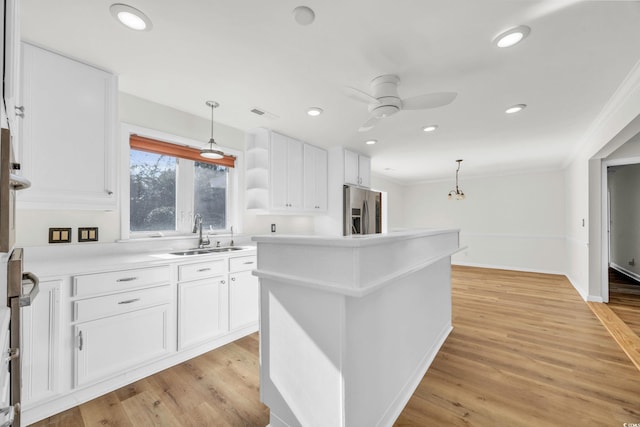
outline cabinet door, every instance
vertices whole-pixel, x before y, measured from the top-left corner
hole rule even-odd
[[[251,271],[244,271],[230,274],[229,295],[229,299],[230,329],[232,330],[258,321],[259,311],[259,289],[258,278],[252,275]]]
[[[348,150],[344,150],[344,168],[345,184],[359,185],[359,156],[358,154]]]
[[[22,401],[25,406],[56,394],[59,386],[60,340],[60,297],[61,281],[39,282],[39,293],[30,306],[23,307],[21,311],[21,358],[22,380]]]
[[[227,312],[228,291],[225,275],[212,278],[179,284],[179,326],[178,345],[180,350],[203,342],[216,337],[228,331]]]
[[[294,209],[301,210],[303,206],[303,143],[288,137],[287,154],[287,184],[288,205],[289,209]]]
[[[369,157],[361,155],[359,155],[358,160],[358,166],[360,181],[359,185],[369,188],[371,185],[371,161]]]
[[[285,209],[288,207],[287,184],[287,164],[288,138],[274,132],[271,134],[270,159],[270,196],[272,209]]]
[[[327,207],[327,184],[328,174],[327,169],[328,165],[327,161],[327,151],[307,144],[304,144],[304,210],[316,212],[326,211]]]
[[[170,304],[162,305],[88,322],[80,323],[74,326],[75,348],[75,386],[82,386],[92,382],[124,371],[167,354],[170,350],[169,340]]]
[[[115,109],[117,93],[115,75],[23,42],[23,84],[22,99],[25,106],[22,133],[22,158],[24,175],[29,177],[33,186],[17,196],[22,206],[28,208],[52,208],[104,210],[116,209],[115,182],[115,134],[116,120]]]

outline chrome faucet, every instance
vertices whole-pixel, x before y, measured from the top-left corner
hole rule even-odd
[[[229,245],[230,247],[234,246],[234,235],[233,226],[231,226],[230,229],[231,235],[231,239]]]
[[[193,233],[199,232],[198,248],[204,248],[205,246],[210,244],[210,241],[207,235],[203,239],[202,228],[202,216],[198,213],[197,212],[194,218],[194,224]]]

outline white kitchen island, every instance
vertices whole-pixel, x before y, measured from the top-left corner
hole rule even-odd
[[[258,269],[253,272],[259,277],[261,290],[260,339],[261,400],[270,408],[270,426],[338,427],[391,426],[406,404],[451,330],[451,255],[459,250],[459,230],[414,230],[378,235],[343,237],[297,236],[257,236]]]

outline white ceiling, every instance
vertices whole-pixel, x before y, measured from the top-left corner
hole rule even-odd
[[[244,130],[265,126],[310,143],[326,147],[344,145],[371,155],[374,171],[403,183],[453,177],[458,157],[464,159],[460,176],[556,169],[562,166],[613,93],[640,59],[640,1],[413,0],[271,1],[259,0],[122,0],[148,14],[154,26],[151,32],[138,32],[125,28],[111,17],[109,0],[22,0],[22,38],[118,73],[121,91],[207,118],[211,116],[205,101],[211,99],[222,104],[215,112],[215,121]],[[436,109],[417,111],[406,110],[386,119],[371,131],[360,133],[356,129],[368,119],[367,106],[343,95],[345,85],[368,91],[369,80],[381,74],[397,74],[400,78],[399,95],[404,98],[429,92],[456,91],[459,97],[450,105]],[[504,30],[522,24],[532,27],[528,38],[512,48],[498,49],[491,40]],[[307,27],[296,24],[291,11],[302,3],[316,11],[316,21]],[[520,102],[529,106],[520,114],[506,115],[504,109]],[[279,116],[272,120],[248,112],[257,106]],[[310,106],[322,107],[326,113],[314,119],[305,114]],[[440,126],[436,132],[425,134],[420,128],[433,122]],[[364,146],[365,139],[378,139],[377,145]]]

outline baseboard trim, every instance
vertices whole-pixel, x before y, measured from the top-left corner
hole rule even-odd
[[[615,263],[609,263],[610,267],[624,275],[638,282],[640,282],[640,274],[631,271]]]
[[[518,271],[536,273],[557,275],[561,275],[566,276],[565,272],[554,271],[539,269],[535,269],[524,267],[519,267],[499,265],[486,264],[478,263],[472,263],[456,261],[452,259],[452,265],[464,266],[481,268],[494,269],[506,270],[513,271]]]

